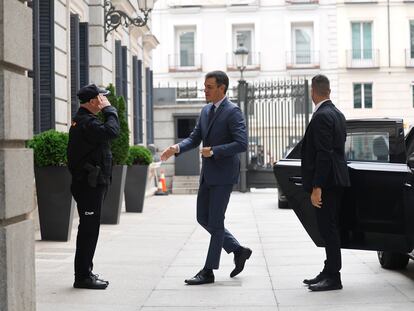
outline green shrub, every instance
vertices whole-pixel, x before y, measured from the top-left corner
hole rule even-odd
[[[127,161],[127,165],[148,165],[153,162],[152,154],[151,153],[146,147],[140,146],[130,146],[129,151],[129,153]]]
[[[68,133],[60,132],[53,130],[49,130],[36,135],[35,135],[32,140],[28,141],[27,146],[33,149],[34,155],[34,162],[35,166],[39,167],[54,166],[67,166],[67,157]]]
[[[111,143],[111,149],[113,156],[114,164],[119,165],[125,165],[128,157],[129,145],[129,132],[128,123],[126,119],[126,106],[124,98],[121,96],[116,96],[114,87],[111,83],[107,88],[111,93],[108,97],[108,99],[112,105],[117,109],[120,126],[120,135],[115,139]]]

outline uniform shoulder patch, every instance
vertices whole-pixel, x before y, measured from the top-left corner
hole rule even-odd
[[[77,122],[76,121],[72,121],[71,125],[72,127],[76,127],[77,126]]]

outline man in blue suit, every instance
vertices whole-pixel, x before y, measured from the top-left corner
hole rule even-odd
[[[229,83],[228,75],[221,71],[212,71],[205,76],[205,91],[206,100],[209,104],[203,107],[196,125],[190,136],[178,144],[169,147],[163,151],[161,158],[164,162],[173,155],[178,156],[182,153],[198,147],[202,141],[203,147],[200,152],[202,156],[202,167],[197,202],[197,222],[211,234],[210,244],[204,268],[191,278],[184,281],[189,285],[200,285],[214,282],[214,276],[213,269],[219,269],[220,258],[222,247],[228,253],[234,253],[235,268],[230,274],[230,278],[238,275],[244,268],[246,260],[250,258],[252,251],[248,248],[242,246],[224,226],[225,214],[233,186],[238,182],[240,167],[239,153],[246,151],[248,143],[245,123],[243,115],[239,107],[228,100],[226,94]]]

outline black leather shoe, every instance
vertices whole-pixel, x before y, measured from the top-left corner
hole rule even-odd
[[[74,288],[93,289],[106,289],[110,282],[102,280],[97,277],[97,275],[91,275],[88,277],[80,280],[76,279],[73,285]]]
[[[186,281],[184,282],[189,285],[200,285],[205,284],[214,283],[215,279],[214,274],[211,270],[205,270],[203,269],[197,273],[193,278],[184,280]]]
[[[246,262],[250,257],[252,253],[252,250],[248,248],[242,247],[241,248],[241,249],[234,252],[234,260],[235,266],[234,270],[230,273],[230,277],[234,277],[243,271]]]
[[[323,272],[320,272],[315,278],[309,279],[304,279],[303,282],[304,284],[309,285],[315,284],[322,280],[323,279],[325,275],[324,276]]]
[[[312,291],[323,291],[338,290],[343,288],[342,285],[341,281],[333,278],[323,278],[323,279],[318,282],[319,283],[309,285],[309,289]]]

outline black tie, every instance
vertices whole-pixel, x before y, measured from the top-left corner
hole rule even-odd
[[[208,126],[210,125],[214,117],[215,113],[215,106],[213,103],[212,106],[211,105],[210,110],[208,116]]]

